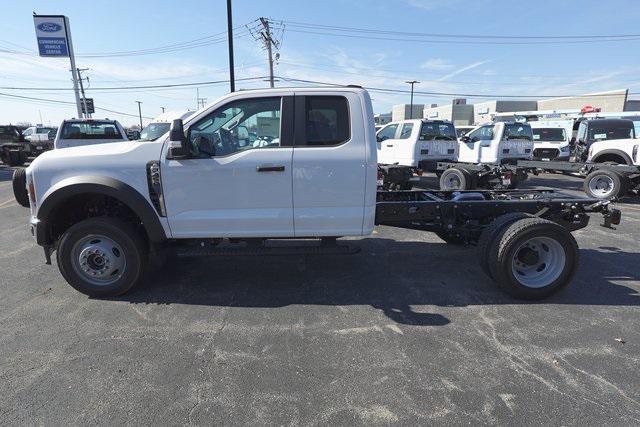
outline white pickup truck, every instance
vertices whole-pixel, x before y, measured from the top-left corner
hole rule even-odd
[[[440,188],[447,190],[459,189],[464,190],[479,188],[515,188],[519,182],[527,179],[527,171],[516,167],[517,160],[532,159],[534,146],[532,130],[529,124],[517,122],[497,122],[479,126],[465,134],[460,140],[459,154],[456,162],[440,162],[437,167],[440,172]]]
[[[382,165],[391,165],[395,164],[409,167],[416,171],[436,171],[437,161],[456,161],[458,154],[458,145],[456,131],[452,123],[443,121],[422,119],[424,120],[407,120],[389,123],[377,132],[377,147],[378,163]]]
[[[14,175],[15,197],[30,207],[30,229],[37,243],[43,247],[47,263],[55,250],[60,271],[71,286],[88,295],[103,297],[125,293],[142,279],[145,265],[168,247],[184,256],[328,253],[350,254],[354,250],[335,241],[342,236],[368,236],[376,224],[435,232],[449,242],[478,244],[481,268],[508,293],[520,298],[543,298],[569,283],[578,265],[578,248],[570,232],[586,226],[589,212],[602,212],[606,225],[620,223],[620,213],[607,203],[546,191],[510,192],[376,191],[377,165],[373,113],[369,94],[360,87],[337,88],[299,88],[241,91],[227,95],[185,120],[175,119],[168,134],[152,141],[114,143],[49,151],[37,158],[26,170],[20,168]],[[250,135],[264,144],[251,143]],[[309,245],[311,238],[320,244]]]
[[[117,120],[102,119],[72,119],[68,120],[64,120],[57,132],[54,144],[54,149],[66,148],[87,145],[103,144],[117,142],[125,142],[129,141],[125,130]]]

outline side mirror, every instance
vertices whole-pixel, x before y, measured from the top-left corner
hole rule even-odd
[[[172,158],[184,158],[188,157],[189,151],[188,142],[186,137],[184,133],[184,128],[182,119],[174,119],[170,127],[169,137],[170,143],[170,154]]]
[[[378,135],[377,137],[376,135],[377,142],[382,142],[387,139],[385,136],[382,136]]]
[[[469,136],[468,136],[465,135],[460,138],[461,141],[466,143],[471,142],[471,140]]]

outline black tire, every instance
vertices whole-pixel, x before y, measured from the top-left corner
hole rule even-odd
[[[29,198],[26,187],[26,172],[24,168],[20,168],[13,171],[12,183],[14,196],[17,202],[22,206],[27,208],[30,206],[29,202]]]
[[[70,285],[81,293],[93,297],[111,297],[123,294],[133,288],[141,279],[146,266],[148,249],[144,238],[129,224],[114,218],[104,217],[97,217],[84,220],[72,226],[65,232],[60,240],[57,252],[57,261],[60,272]],[[78,245],[92,235],[97,237],[89,243],[96,242],[101,245],[101,240],[110,240],[115,243],[117,251],[111,250],[115,261],[124,262],[123,272],[116,270],[110,276],[120,274],[113,282],[102,284],[92,283],[85,274],[78,271],[83,268],[78,258]],[[84,266],[90,261],[86,260]]]
[[[593,171],[584,179],[583,185],[583,189],[589,197],[604,200],[609,200],[615,198],[624,196],[628,190],[629,182],[627,177],[614,171],[602,169]]]
[[[470,172],[464,168],[452,167],[442,172],[439,181],[440,190],[468,190],[473,188],[472,176]]]
[[[461,237],[458,235],[454,233],[448,233],[444,231],[438,231],[434,233],[437,235],[437,236],[448,244],[457,245],[461,245],[465,244],[465,240]]]
[[[503,228],[494,241],[489,251],[489,265],[492,274],[499,287],[508,294],[516,298],[530,300],[542,299],[556,292],[570,283],[578,266],[579,254],[577,243],[571,234],[559,224],[536,217],[519,220]],[[542,275],[535,284],[530,283],[532,278],[526,278],[527,274],[536,275]],[[548,258],[548,262],[544,262],[544,257]],[[529,268],[529,273],[522,273]],[[517,275],[514,270],[518,271]]]
[[[512,212],[499,216],[483,230],[478,241],[477,248],[479,264],[484,273],[492,279],[494,278],[489,267],[489,251],[501,230],[516,221],[527,218],[532,218],[533,215],[521,212]]]

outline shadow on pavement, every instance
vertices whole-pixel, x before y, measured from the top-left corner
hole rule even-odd
[[[380,310],[396,323],[423,326],[441,326],[450,323],[449,319],[440,314],[415,311],[413,306],[461,307],[479,305],[512,304],[536,304],[513,299],[503,293],[478,268],[475,248],[463,248],[428,242],[400,242],[382,238],[369,238],[354,242],[362,248],[362,253],[350,256],[226,257],[181,259],[175,258],[162,269],[150,275],[144,284],[131,293],[114,299],[133,303],[206,305],[211,306],[271,308],[292,305],[368,305]],[[602,248],[602,250],[582,250],[580,268],[573,283],[557,294],[537,304],[557,304],[632,306],[640,305],[638,291],[613,282],[640,280],[640,269],[630,271],[621,266],[640,266],[640,254],[620,252],[614,248]]]

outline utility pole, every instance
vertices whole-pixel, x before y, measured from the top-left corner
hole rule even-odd
[[[233,40],[232,12],[232,7],[231,0],[227,0],[227,28],[229,63],[230,92],[235,92],[235,82],[234,63]]]
[[[196,110],[198,110],[206,105],[207,98],[205,97],[199,97],[199,88],[195,88],[197,89],[196,104]]]
[[[414,85],[421,82],[417,81],[413,80],[414,81],[407,81],[405,82],[411,85],[410,107],[410,112],[409,119],[413,119],[413,105],[414,89]]]
[[[273,65],[272,44],[276,44],[271,37],[270,29],[268,20],[262,17],[259,19],[263,26],[263,30],[261,33],[268,55],[269,73],[269,77],[270,87],[273,88],[274,86]]]
[[[140,130],[144,129],[143,128],[142,116],[141,111],[141,106],[142,102],[140,101],[134,101],[138,104],[139,116],[140,126]]]
[[[165,111],[165,107],[161,107],[162,111],[163,114]]]
[[[87,72],[88,68],[80,69],[81,68],[76,68],[81,94],[81,100],[84,111],[84,114],[83,112],[85,118],[90,118],[91,116],[88,110],[87,106],[86,99],[83,82],[83,78],[81,76],[81,72],[86,70]],[[87,76],[87,82],[89,81]]]

